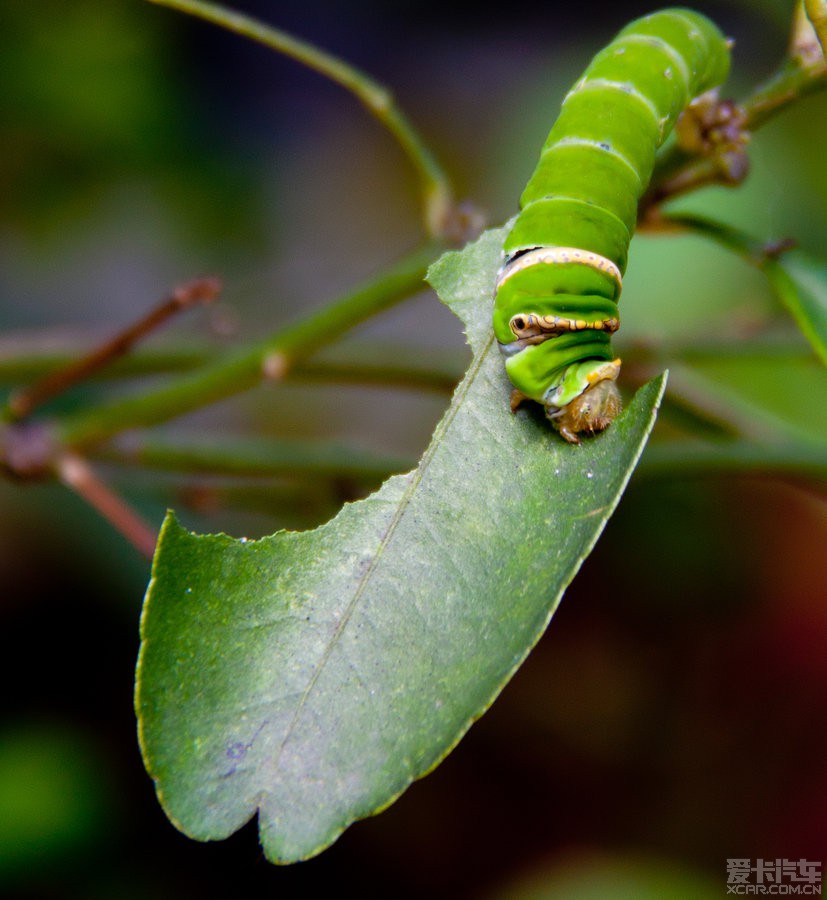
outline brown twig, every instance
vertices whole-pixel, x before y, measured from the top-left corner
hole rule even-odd
[[[211,302],[216,298],[221,288],[220,281],[214,277],[202,277],[179,286],[173,292],[151,311],[79,360],[46,375],[32,384],[12,394],[8,402],[8,413],[12,419],[22,419],[44,403],[67,390],[125,354],[139,341],[156,330],[177,313],[198,304]]]
[[[119,496],[98,477],[84,459],[76,454],[65,453],[60,455],[56,461],[55,470],[61,482],[72,489],[88,503],[118,531],[146,558],[151,559],[156,545],[156,532]]]
[[[660,224],[660,208],[665,201],[708,185],[738,186],[748,175],[749,165],[746,149],[750,136],[746,126],[746,117],[743,109],[731,100],[720,100],[714,90],[695,99],[680,116],[675,129],[677,140],[670,153],[662,158],[655,176],[639,204],[639,224],[640,228],[658,228]]]

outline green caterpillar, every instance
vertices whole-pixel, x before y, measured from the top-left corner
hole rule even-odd
[[[520,213],[503,246],[507,258],[497,277],[493,325],[513,387],[512,410],[527,398],[542,404],[551,423],[568,442],[579,443],[579,434],[604,430],[620,411],[620,396],[615,383],[622,363],[611,351],[611,334],[619,327],[618,303],[630,240],[636,224],[638,203],[651,178],[657,151],[690,101],[724,82],[729,70],[729,44],[716,26],[702,15],[686,9],[668,9],[634,20],[596,57],[565,98],[562,109],[542,149],[540,161],[520,200]]]

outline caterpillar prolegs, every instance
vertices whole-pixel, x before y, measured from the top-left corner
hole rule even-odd
[[[620,411],[620,397],[615,383],[621,366],[611,349],[611,335],[620,325],[617,306],[640,198],[650,181],[657,151],[690,101],[724,82],[729,69],[727,40],[710,20],[688,9],[668,9],[634,21],[597,55],[564,100],[560,114],[544,144],[538,165],[520,200],[521,211],[503,246],[507,258],[497,278],[493,325],[514,390],[512,410],[527,398],[542,404],[550,421],[567,441],[579,443],[579,434],[602,431]]]

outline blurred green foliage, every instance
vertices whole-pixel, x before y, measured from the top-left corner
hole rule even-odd
[[[243,177],[245,164],[229,160],[220,130],[210,127],[208,107],[193,116],[192,99],[178,59],[173,30],[134,3],[82,0],[68,4],[53,0],[42,0],[36,5],[6,2],[0,5],[0,25],[4,46],[0,61],[0,82],[5,86],[0,97],[0,209],[5,223],[32,240],[57,237],[98,215],[108,194],[133,186],[154,194],[165,210],[196,237],[234,241],[250,218],[241,212],[250,206],[252,183]]]
[[[27,881],[27,874],[45,865],[51,868],[66,864],[67,858],[84,853],[97,853],[113,823],[113,810],[109,800],[111,776],[93,743],[68,725],[34,725],[6,724],[0,734],[0,886]]]

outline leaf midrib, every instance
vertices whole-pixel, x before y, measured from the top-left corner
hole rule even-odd
[[[442,442],[444,436],[453,422],[493,345],[494,337],[492,332],[480,351],[475,357],[453,398],[451,405],[437,426],[427,449],[416,469],[411,480],[399,500],[393,516],[381,537],[370,563],[356,585],[352,596],[296,706],[295,711],[286,729],[275,758],[275,769],[279,768],[283,754],[314,689],[325,668],[335,646],[347,627],[378,566],[391,539]]]

